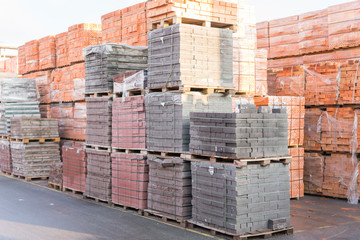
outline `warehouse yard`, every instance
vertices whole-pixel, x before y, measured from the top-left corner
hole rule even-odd
[[[359,119],[360,99],[360,29],[360,0],[330,6],[321,5],[322,9],[281,18],[257,22],[254,6],[246,0],[145,0],[134,5],[122,3],[96,19],[96,23],[74,23],[57,32],[46,32],[40,36],[36,32],[16,47],[0,43],[0,213],[0,239],[226,239],[241,240],[265,238],[278,239],[359,239],[360,213],[359,203],[360,181],[360,123]]]

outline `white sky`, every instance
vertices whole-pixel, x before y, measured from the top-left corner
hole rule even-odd
[[[28,41],[50,35],[54,35],[61,32],[66,31],[69,26],[76,24],[85,22],[92,23],[101,23],[101,16],[109,12],[144,1],[145,0],[0,0],[0,44],[20,45]],[[269,20],[298,14],[315,10],[323,9],[331,5],[347,2],[350,0],[303,0],[299,1],[295,0],[247,0],[256,6],[257,21]]]

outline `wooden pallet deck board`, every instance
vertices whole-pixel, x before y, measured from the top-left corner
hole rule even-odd
[[[23,176],[18,174],[14,174],[13,172],[12,176],[19,179],[24,179],[26,181],[42,180],[46,180],[50,177],[42,176]]]
[[[156,155],[162,157],[182,157],[183,153],[182,152],[178,152],[162,151],[156,151],[148,150],[147,153],[152,155]]]
[[[121,208],[126,211],[130,211],[135,212],[142,216],[144,215],[144,210],[142,209],[140,209],[133,207],[122,205],[123,204],[112,203],[112,207],[117,208]]]
[[[144,96],[145,94],[145,89],[133,89],[131,90],[127,90],[125,95],[126,97],[137,96]],[[119,93],[114,93],[114,99],[122,98],[123,96],[123,92],[117,92]]]
[[[47,137],[45,138],[10,138],[10,141],[17,142],[21,142],[25,144],[32,142],[46,143],[49,142],[60,142],[60,137]]]
[[[51,188],[55,189],[56,190],[62,191],[62,186],[60,184],[48,182],[48,186]]]
[[[85,193],[81,191],[80,191],[65,187],[63,187],[62,190],[64,192],[72,192],[74,194],[82,195]]]
[[[150,87],[146,89],[146,93],[161,92],[178,92],[182,93],[191,92],[200,92],[204,94],[222,93],[227,94],[233,94],[235,90],[234,89],[234,88],[218,86],[219,87],[208,87],[200,86],[180,85],[182,86],[177,86],[157,87]]]
[[[114,153],[118,153],[135,154],[140,154],[147,155],[148,151],[145,149],[128,149],[118,148],[112,147],[112,152]]]
[[[85,97],[111,97],[113,96],[113,92],[111,91],[107,91],[109,92],[105,92],[89,93],[85,93]]]
[[[187,225],[187,219],[177,218],[168,214],[152,210],[148,209],[145,209],[144,212],[144,216],[148,217],[152,217],[158,219],[159,219],[163,222],[168,223],[174,223],[179,225],[184,228],[185,228],[189,225]]]
[[[86,149],[99,151],[110,152],[112,151],[112,148],[109,146],[105,146],[95,145],[85,144],[85,151]]]

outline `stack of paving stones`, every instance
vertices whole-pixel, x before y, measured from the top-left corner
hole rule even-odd
[[[287,132],[288,123],[286,109],[274,109],[271,107],[259,107],[258,110],[254,104],[240,105],[239,113],[210,113],[192,112],[190,115],[190,133],[191,137],[190,148],[190,153],[235,158],[249,158],[268,157],[283,156],[288,155],[288,149],[287,145],[288,131]]]
[[[149,88],[180,86],[186,85],[188,86],[215,87],[233,87],[233,46],[232,31],[227,29],[214,28],[183,24],[177,24],[168,27],[156,29],[148,33],[149,57]]]
[[[59,137],[58,126],[58,119],[46,119],[27,117],[15,117],[11,119],[11,138],[18,138],[22,139],[27,138],[55,138]]]
[[[49,184],[55,185],[61,188],[62,188],[63,184],[63,166],[62,162],[55,162],[51,165],[50,169],[50,173],[48,183],[49,181]]]
[[[131,149],[146,149],[146,135],[145,108],[145,96],[133,96],[131,97],[117,98],[113,100],[112,111],[112,148]]]
[[[232,101],[231,96],[217,93],[206,95],[199,92],[177,93],[170,92],[158,93],[154,93],[146,94],[145,99],[146,121],[146,138],[148,150],[159,151],[165,151],[180,152],[189,150],[190,134],[190,112],[225,112],[232,113]]]
[[[172,219],[181,220],[186,220],[190,218],[192,210],[191,201],[192,197],[191,169],[190,162],[184,160],[178,157],[160,157],[156,155],[148,154],[149,172],[148,203],[148,209],[154,211],[158,212],[162,215]]]
[[[62,147],[63,172],[63,187],[66,189],[84,193],[85,191],[87,161],[85,149],[85,143],[76,141],[65,141]]]
[[[10,151],[10,141],[6,139],[0,139],[0,170],[9,174],[12,172],[11,152]]]
[[[142,154],[130,154],[117,152],[113,152],[111,156],[112,166],[112,203],[143,210],[147,208],[147,194],[149,178],[149,167],[147,163],[146,155]]]
[[[113,91],[113,78],[112,76],[116,74],[142,70],[147,67],[148,52],[147,47],[138,47],[128,46],[124,44],[120,45],[112,44],[102,44],[104,45],[90,46],[84,49],[85,59],[85,94],[100,93],[107,93]]]
[[[111,202],[111,151],[103,151],[88,149],[86,149],[87,159],[87,171],[85,192],[85,196],[93,198],[99,200],[107,202]]]
[[[55,165],[61,164],[59,144],[56,139],[59,137],[58,130],[58,125],[57,120],[52,119],[30,118],[27,117],[23,118],[11,118],[11,134],[12,138],[11,145],[12,171],[14,175],[24,177],[30,179],[40,177],[49,177],[51,172],[51,167]],[[45,140],[43,143],[38,140],[32,141],[32,139],[37,139],[40,138]],[[28,141],[24,141],[27,139],[31,139]]]
[[[92,145],[101,146],[111,148],[112,132],[112,98],[108,97],[91,97],[86,99],[87,126],[86,129],[86,145]]]
[[[192,217],[192,221],[199,225],[209,227],[233,234],[242,234],[267,229],[276,230],[291,226],[290,225],[289,166],[282,163],[273,163],[264,167],[258,164],[250,165],[243,168],[238,168],[231,164],[214,164],[207,162],[191,162],[193,206]]]

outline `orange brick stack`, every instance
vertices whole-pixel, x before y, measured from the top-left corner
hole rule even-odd
[[[293,198],[298,198],[304,196],[304,182],[303,178],[304,174],[304,149],[303,147],[299,147],[297,148],[289,148],[289,154],[292,156],[292,160],[290,166],[290,197]]]
[[[34,40],[27,42],[25,45],[26,66],[26,71],[27,73],[37,71],[39,70],[39,44],[38,40]]]
[[[255,65],[256,69],[255,70],[256,82],[255,95],[258,96],[266,96],[268,93],[267,73],[267,51],[263,49],[258,49],[257,51],[256,49],[255,61]]]
[[[26,73],[26,46],[24,45],[18,47],[18,74],[20,74],[21,75]]]
[[[122,41],[122,10],[118,10],[111,12],[102,16],[101,18],[102,26],[102,42],[105,43],[121,43]]]
[[[122,9],[122,31],[121,35],[122,39],[121,42],[133,46],[147,46],[147,36],[148,26],[146,12],[146,3],[144,2]]]
[[[0,72],[6,72],[13,73],[17,73],[17,57],[13,57],[8,59],[2,60],[0,60]]]
[[[65,32],[58,34],[55,36],[56,48],[56,66],[59,67],[67,66],[69,65],[68,50],[68,32]]]
[[[51,35],[40,39],[39,42],[39,70],[41,70],[52,69],[56,67],[56,58],[55,41],[55,37]]]
[[[83,24],[78,24],[68,27],[68,56],[70,64],[81,62],[85,61],[84,60],[82,49],[90,45],[96,45],[101,44],[102,39],[101,34],[101,24],[95,24],[81,23]]]
[[[292,67],[289,67],[269,69],[268,72],[268,91],[269,95],[280,96],[304,96],[305,72],[302,66],[296,66]]]

